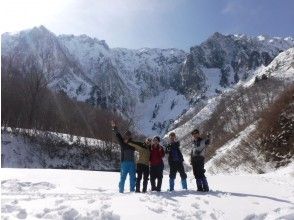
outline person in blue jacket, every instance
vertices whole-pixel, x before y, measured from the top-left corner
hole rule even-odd
[[[114,121],[111,121],[111,123],[112,129],[116,137],[121,148],[121,160],[120,177],[119,188],[119,192],[122,193],[124,192],[124,187],[126,178],[129,173],[130,183],[130,191],[133,192],[135,191],[136,177],[135,152],[134,154],[135,149],[127,143],[132,140],[131,139],[132,135],[130,131],[126,131],[124,135],[122,136],[119,132],[117,127]]]
[[[183,156],[180,149],[180,142],[176,140],[176,134],[172,131],[169,135],[169,137],[170,141],[166,148],[166,152],[168,155],[168,160],[170,168],[169,180],[169,184],[170,186],[169,191],[173,191],[174,190],[175,180],[177,172],[179,172],[181,179],[182,187],[183,189],[187,189],[187,175],[184,169],[183,160],[184,162]]]

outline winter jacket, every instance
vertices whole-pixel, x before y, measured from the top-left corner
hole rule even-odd
[[[150,146],[146,145],[146,144],[141,142],[129,141],[128,144],[133,147],[135,148],[135,150],[139,152],[139,159],[137,160],[137,164],[143,164],[149,166],[150,154]]]
[[[151,147],[150,156],[150,164],[151,166],[155,166],[163,164],[163,162],[162,158],[164,157],[165,153],[162,146],[160,145],[156,146],[152,145]]]
[[[114,134],[115,134],[121,148],[121,162],[126,161],[135,161],[134,151],[135,149],[133,147],[126,143],[124,143],[124,141],[121,135],[118,131],[117,127],[114,127],[113,130]]]
[[[198,138],[198,139],[193,141],[193,146],[191,152],[191,163],[195,157],[200,156],[204,157],[205,153],[205,149],[208,144],[209,146],[210,140],[208,139]]]
[[[180,146],[180,142],[178,141],[174,142],[172,142],[168,144],[166,148],[166,152],[168,155],[168,160],[169,164],[173,162],[182,162],[184,161],[183,156],[179,148]]]

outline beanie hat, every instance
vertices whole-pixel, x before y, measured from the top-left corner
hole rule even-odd
[[[152,140],[156,139],[159,143],[160,141],[160,137],[159,136],[156,136],[152,138],[154,139]]]
[[[195,134],[199,134],[199,130],[198,129],[194,129],[191,133],[192,135]]]
[[[173,137],[176,136],[175,132],[171,132],[169,135],[169,137]]]

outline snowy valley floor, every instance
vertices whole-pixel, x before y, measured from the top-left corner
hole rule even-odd
[[[38,169],[1,169],[1,219],[134,219],[138,220],[149,219],[263,219],[294,219],[294,165],[275,172],[262,175],[234,175],[226,176],[222,175],[208,176],[209,181],[212,191],[208,193],[197,193],[194,181],[190,173],[188,179],[189,191],[181,191],[179,176],[176,181],[176,192],[167,192],[168,182],[168,176],[164,175],[163,192],[159,193],[136,194],[128,192],[120,195],[117,191],[119,173],[85,171]],[[126,190],[130,186],[127,181]]]

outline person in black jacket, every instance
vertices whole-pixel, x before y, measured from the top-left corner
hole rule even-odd
[[[180,142],[176,140],[176,135],[173,131],[169,134],[170,142],[166,148],[166,152],[168,155],[168,160],[170,168],[169,181],[170,188],[168,189],[173,192],[174,188],[175,180],[177,172],[179,172],[181,179],[182,187],[183,189],[187,189],[187,176],[184,169],[183,160],[184,162],[183,156],[180,150]]]
[[[208,145],[209,145],[210,141],[210,135],[205,139],[200,136],[199,131],[200,130],[196,129],[191,132],[191,134],[193,137],[193,144],[191,152],[191,163],[196,181],[197,189],[197,191],[202,191],[206,192],[209,191],[209,188],[206,176],[205,175],[205,171],[204,166],[205,160],[204,155],[205,157],[205,150]]]
[[[127,143],[132,140],[131,139],[131,133],[130,131],[126,131],[123,137],[121,134],[120,134],[114,121],[111,121],[112,130],[116,136],[116,137],[121,148],[121,160],[120,177],[119,188],[119,192],[122,193],[124,192],[124,187],[126,178],[129,173],[130,183],[130,191],[133,192],[135,191],[136,177],[136,170],[135,159],[134,150],[136,150]]]

